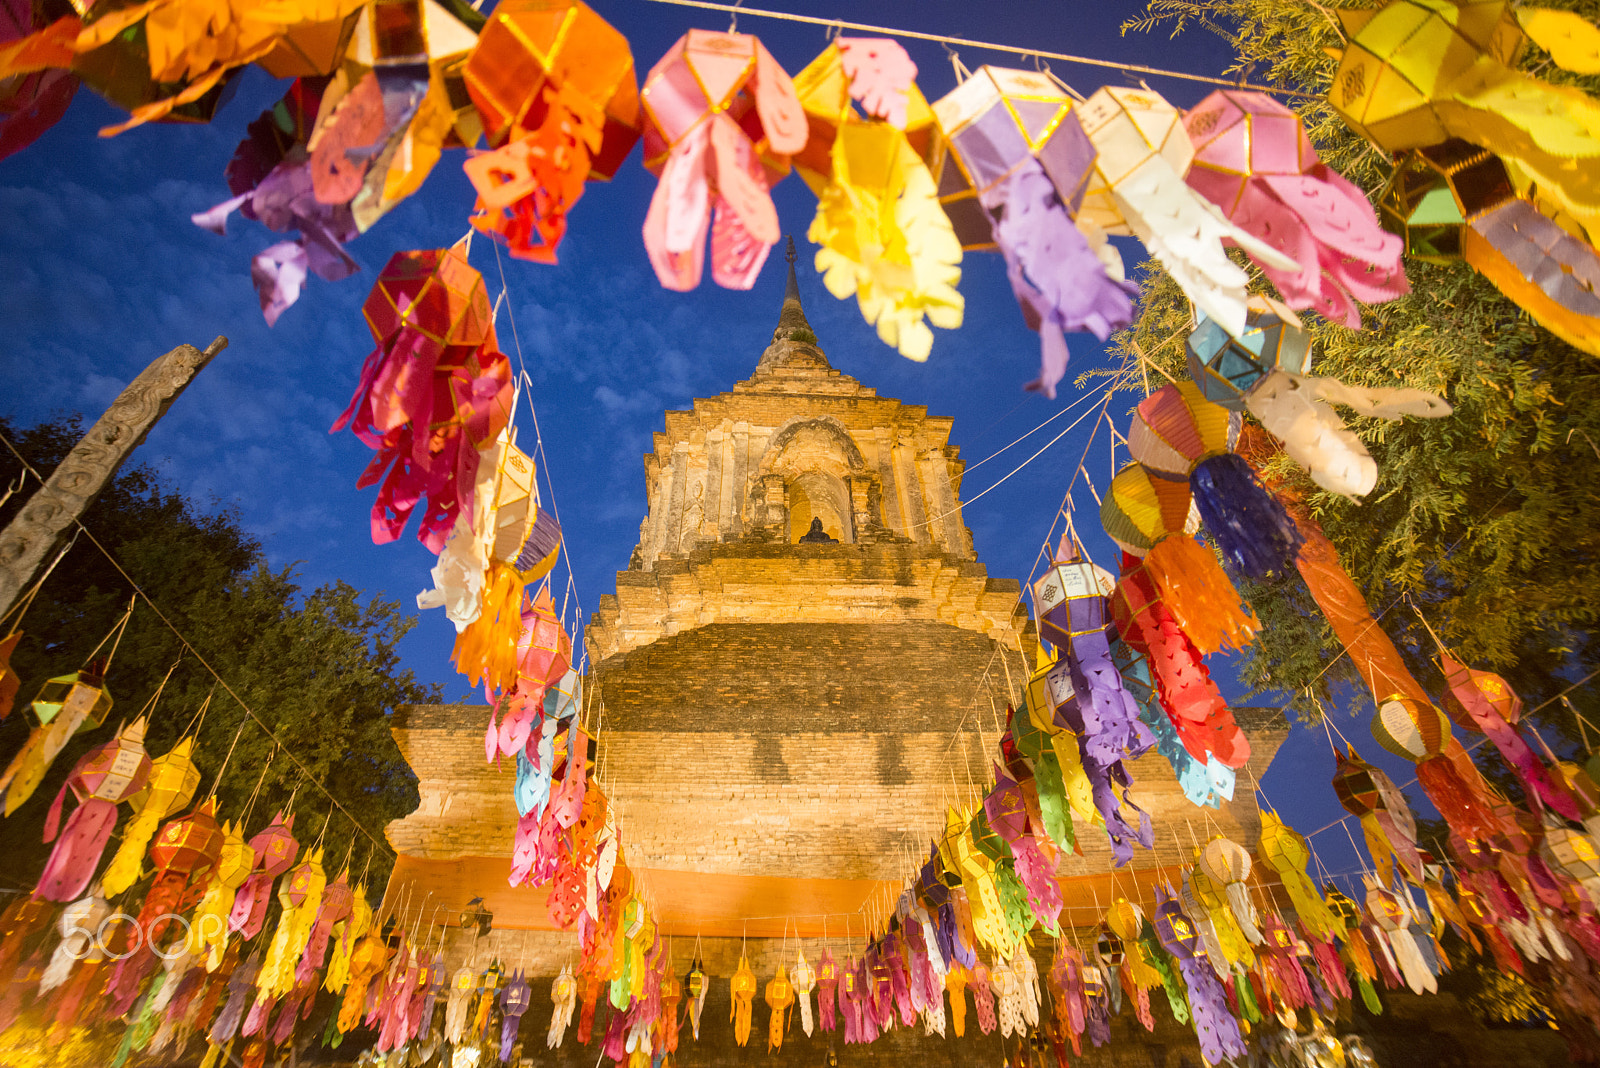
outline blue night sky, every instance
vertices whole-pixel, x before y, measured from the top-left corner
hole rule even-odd
[[[0,414],[25,424],[59,412],[98,413],[151,358],[185,340],[201,347],[221,333],[231,344],[184,395],[136,455],[197,499],[235,507],[274,565],[296,564],[305,587],[338,579],[410,604],[434,559],[408,533],[399,544],[373,546],[367,523],[373,493],[353,487],[371,453],[351,435],[326,432],[347,402],[371,342],[359,309],[378,271],[394,251],[450,245],[465,232],[473,198],[458,152],[448,153],[421,190],[349,246],[363,271],[339,284],[310,279],[300,300],[269,330],[248,277],[250,257],[281,237],[235,216],[224,239],[194,227],[188,217],[228,197],[222,171],[250,120],[280,97],[284,86],[252,67],[211,126],[152,125],[106,140],[95,133],[124,115],[85,90],[63,121],[28,149],[0,163]],[[666,409],[684,408],[749,376],[775,325],[784,282],[781,249],[749,293],[720,290],[709,279],[689,295],[663,291],[647,265],[639,232],[654,184],[635,152],[611,184],[591,184],[574,211],[558,268],[505,260],[509,311],[498,323],[502,349],[526,360],[579,601],[587,616],[626,564],[645,510],[641,458]],[[976,463],[1079,398],[1071,379],[1106,359],[1091,335],[1072,337],[1073,366],[1055,403],[1020,390],[1037,371],[1038,338],[1025,328],[996,254],[972,254],[962,266],[967,322],[956,332],[939,332],[927,364],[909,362],[881,344],[850,302],[832,300],[810,266],[812,246],[803,241],[816,201],[796,176],[773,190],[784,229],[796,235],[807,314],[833,366],[888,395],[955,418],[953,440],[970,466],[962,494],[969,502],[1066,426],[1070,415],[980,467]],[[1116,26],[1135,6],[1020,0],[998,3],[886,0],[871,5],[787,0],[794,11],[1215,75],[1229,62],[1224,41],[1204,31],[1121,38]],[[1090,419],[965,512],[979,557],[994,575],[1027,578],[1094,419]],[[1308,833],[1341,815],[1329,784],[1334,761],[1320,729],[1297,728],[1262,785],[1288,821]],[[640,75],[688,28],[727,29],[727,15],[630,0],[590,0],[631,41]],[[455,700],[476,699],[448,663],[454,631],[440,613],[428,613],[402,646],[406,665]],[[823,28],[743,16],[739,29],[758,34],[786,69],[796,73],[827,44]],[[940,45],[906,40],[929,100],[949,92],[956,79]],[[1080,479],[1073,500],[1092,555],[1114,571],[1116,555],[1099,530],[1096,503]],[[1405,782],[1411,773],[1378,750],[1361,724],[1367,705],[1332,713],[1362,751]],[[1313,840],[1331,871],[1350,871],[1358,865],[1337,827]],[[1120,72],[1056,63],[1054,71],[1086,95]],[[1103,488],[1113,464],[1104,430],[1088,448],[1086,470]],[[1207,92],[1203,84],[1160,78],[1151,84],[1183,108]],[[471,256],[496,293],[500,284],[492,246],[480,238]],[[1008,54],[963,49],[965,64],[1030,65]],[[1111,403],[1120,426],[1136,397],[1129,393]],[[1120,241],[1130,269],[1144,258],[1135,243]],[[527,447],[534,431],[524,410],[518,421]]]

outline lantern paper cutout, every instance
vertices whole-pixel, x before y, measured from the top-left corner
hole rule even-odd
[[[1236,780],[1235,772],[1209,752],[1202,761],[1188,752],[1173,723],[1160,703],[1146,656],[1120,639],[1111,644],[1112,656],[1126,688],[1139,706],[1139,716],[1151,733],[1157,752],[1167,761],[1187,799],[1194,805],[1219,808],[1224,800],[1231,800]]]
[[[1161,705],[1183,746],[1196,761],[1209,763],[1213,756],[1228,769],[1242,767],[1249,758],[1250,746],[1202,661],[1201,654],[1162,599],[1147,569],[1135,558],[1125,554],[1122,573],[1110,602],[1121,640],[1147,660]]]
[[[1223,240],[1233,241],[1261,264],[1285,271],[1297,270],[1296,262],[1228,220],[1218,208],[1186,185],[1184,179],[1195,151],[1177,108],[1149,90],[1109,87],[1100,89],[1076,110],[1095,151],[1095,170],[1084,197],[1083,214],[1107,233],[1136,235],[1197,307],[1235,333],[1244,329],[1246,273],[1225,256]]]
[[[39,899],[65,903],[80,897],[92,879],[116,821],[118,805],[142,789],[149,777],[151,761],[144,747],[145,721],[141,718],[119,730],[114,738],[85,754],[61,788],[46,817],[43,840],[56,842],[33,894]],[[57,830],[66,793],[70,789],[80,802],[57,838]]]
[[[1408,878],[1420,885],[1423,877],[1420,856],[1417,851],[1414,819],[1400,792],[1383,771],[1365,762],[1352,750],[1347,756],[1335,750],[1336,773],[1332,784],[1341,805],[1360,820],[1374,864],[1382,881],[1391,883],[1395,860]]]
[[[471,514],[480,446],[496,438],[509,419],[511,392],[509,362],[496,348],[491,311],[482,276],[468,264],[463,244],[449,249],[397,253],[390,259],[362,309],[377,346],[368,357],[351,403],[332,428],[336,432],[347,425],[377,454],[357,487],[383,482],[373,509],[373,539],[378,545],[397,539],[418,504],[426,501],[418,535],[431,552],[440,552],[460,513]]]
[[[691,29],[648,73],[643,87],[645,166],[660,178],[644,223],[644,245],[660,282],[666,288],[687,292],[700,283],[709,229],[713,280],[726,288],[749,289],[781,232],[768,189],[788,171],[788,157],[805,146],[806,122],[790,78],[755,37]]]
[[[905,133],[907,105],[913,98],[926,123],[932,116],[913,83],[917,69],[900,45],[892,40],[839,38],[795,78],[796,92],[812,129],[823,128],[831,146],[822,172],[801,165],[801,173],[819,197],[818,209],[807,236],[820,246],[815,265],[830,293],[840,300],[855,295],[864,318],[876,327],[880,338],[909,359],[926,360],[934,337],[923,318],[944,329],[960,327],[965,303],[959,292],[961,248],[936,198],[933,176]],[[863,101],[870,118],[862,119],[851,100]]]
[[[1106,597],[1115,586],[1110,574],[1077,557],[1076,549],[1063,534],[1055,565],[1033,584],[1035,611],[1042,637],[1063,649],[1076,700],[1071,704],[1076,714],[1068,726],[1078,737],[1083,768],[1092,785],[1096,809],[1104,820],[1117,867],[1131,859],[1133,843],[1152,848],[1153,832],[1149,816],[1124,796],[1132,782],[1123,758],[1136,759],[1154,745],[1154,739],[1139,717],[1139,710],[1112,661],[1107,636]]]
[[[1167,384],[1138,404],[1128,435],[1129,448],[1135,459],[1156,471],[1188,479],[1196,508],[1227,562],[1244,574],[1259,579],[1292,566],[1301,538],[1281,504],[1271,497],[1256,479],[1248,464],[1232,451],[1242,425],[1238,415],[1207,400],[1193,381]]]
[[[1405,152],[1379,199],[1386,225],[1405,238],[1409,254],[1434,262],[1463,259],[1551,332],[1590,354],[1600,354],[1600,257],[1593,243],[1597,220],[1589,220],[1589,243],[1567,232],[1526,197],[1517,195],[1503,161],[1469,141],[1455,139]]]
[[[251,275],[265,320],[270,327],[298,299],[309,273],[328,281],[338,281],[355,273],[359,267],[343,246],[361,233],[348,202],[326,204],[316,198],[308,146],[324,99],[325,79],[301,78],[292,83],[282,100],[248,125],[248,136],[240,142],[224,173],[233,197],[191,217],[191,223],[218,235],[226,235],[227,219],[234,210],[276,232],[298,231],[300,236],[271,245],[252,258]]]
[[[991,240],[1006,259],[1008,277],[1029,326],[1041,336],[1041,377],[1027,386],[1053,399],[1069,357],[1062,333],[1089,330],[1102,340],[1130,323],[1137,286],[1126,279],[1121,258],[1098,227],[1082,223],[1079,210],[1097,152],[1080,124],[1079,106],[1064,88],[1044,73],[984,66],[933,106],[951,156],[941,169],[940,196],[964,248],[986,247]]]
[[[1257,914],[1246,883],[1252,867],[1250,855],[1243,847],[1227,838],[1218,836],[1201,849],[1198,864],[1207,876],[1224,889],[1230,908],[1239,927],[1251,942],[1258,944],[1262,941],[1262,936],[1256,925]]]
[[[1522,706],[1520,699],[1505,680],[1495,673],[1467,667],[1441,646],[1438,661],[1446,680],[1445,710],[1457,726],[1487,735],[1519,778],[1527,794],[1571,821],[1584,818],[1570,791],[1562,789],[1516,728]]]
[[[122,843],[102,876],[103,893],[115,897],[138,880],[143,853],[163,820],[188,803],[199,783],[200,774],[192,759],[195,738],[190,736],[182,739],[166,754],[154,760],[146,789],[131,799],[137,814],[124,830]]]
[[[1165,606],[1202,654],[1211,654],[1226,648],[1240,650],[1250,643],[1259,627],[1252,611],[1241,609],[1240,596],[1210,550],[1193,540],[1200,521],[1187,483],[1158,473],[1138,462],[1127,464],[1115,476],[1101,505],[1101,521],[1109,536],[1127,553],[1141,558],[1143,572],[1155,586]]]
[[[32,796],[51,765],[74,733],[99,727],[110,711],[112,699],[100,671],[87,668],[75,673],[49,679],[26,711],[32,726],[25,742],[0,775],[0,793],[4,798],[4,815],[8,817]]]
[[[272,884],[276,877],[289,869],[298,853],[299,845],[293,836],[293,816],[286,817],[280,810],[264,829],[248,841],[253,860],[251,873],[240,886],[236,893],[229,917],[229,929],[242,933],[247,941],[260,932],[265,917]]]
[[[1319,894],[1306,872],[1310,851],[1305,839],[1283,822],[1273,809],[1263,809],[1261,816],[1260,854],[1263,862],[1277,874],[1294,907],[1296,916],[1306,932],[1314,939],[1325,940],[1341,932],[1343,925]]]
[[[522,0],[498,5],[465,64],[462,76],[494,150],[474,155],[464,166],[480,197],[472,225],[506,243],[513,257],[554,264],[569,212],[583,192],[586,179],[610,179],[639,137],[639,96],[633,58],[625,38],[585,4],[571,0]]]
[[[1247,1051],[1236,1020],[1228,1011],[1225,992],[1208,963],[1192,920],[1183,910],[1170,886],[1157,888],[1157,906],[1152,925],[1161,944],[1175,959],[1188,990],[1188,1002],[1203,1057],[1208,1064],[1220,1064],[1224,1058],[1232,1059],[1245,1056]]]
[[[1217,89],[1184,115],[1185,126],[1196,151],[1186,178],[1188,184],[1221,209],[1230,221],[1296,262],[1291,271],[1263,264],[1263,272],[1278,289],[1290,309],[1311,308],[1333,322],[1360,330],[1361,318],[1357,303],[1382,303],[1409,292],[1401,261],[1401,241],[1381,228],[1366,193],[1320,162],[1297,114],[1265,93]]]
[[[1309,377],[1310,338],[1292,312],[1268,298],[1255,296],[1250,299],[1249,329],[1239,338],[1231,338],[1209,319],[1200,319],[1187,344],[1190,372],[1207,396],[1232,409],[1246,408],[1284,444],[1284,451],[1304,467],[1320,487],[1354,498],[1368,494],[1376,484],[1377,468],[1360,439],[1346,429],[1330,405],[1338,403],[1366,416],[1395,420],[1407,415],[1438,419],[1452,414],[1451,406],[1435,394],[1420,389],[1352,387],[1332,378]]]

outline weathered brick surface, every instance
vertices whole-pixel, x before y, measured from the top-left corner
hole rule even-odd
[[[990,698],[1005,706],[1005,678],[990,638],[945,624],[930,622],[870,623],[776,623],[714,624],[661,640],[599,664],[594,674],[609,726],[620,731],[831,733],[836,732],[951,732],[981,710],[987,721]],[[1020,673],[1016,652],[1011,650],[1012,673]],[[982,677],[994,660],[991,677]]]

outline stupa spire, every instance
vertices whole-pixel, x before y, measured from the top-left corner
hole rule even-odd
[[[794,239],[790,235],[787,239],[786,257],[788,265],[786,289],[778,325],[774,333],[774,341],[785,339],[807,341],[815,345],[815,334],[805,316],[800,297],[795,266],[796,256]]]

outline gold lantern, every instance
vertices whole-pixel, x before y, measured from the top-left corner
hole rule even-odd
[[[112,706],[112,699],[101,675],[87,668],[74,673],[53,678],[44,683],[36,697],[29,707],[29,719],[35,726],[45,727],[64,714],[69,722],[77,718],[81,729],[94,729],[102,725]]]

